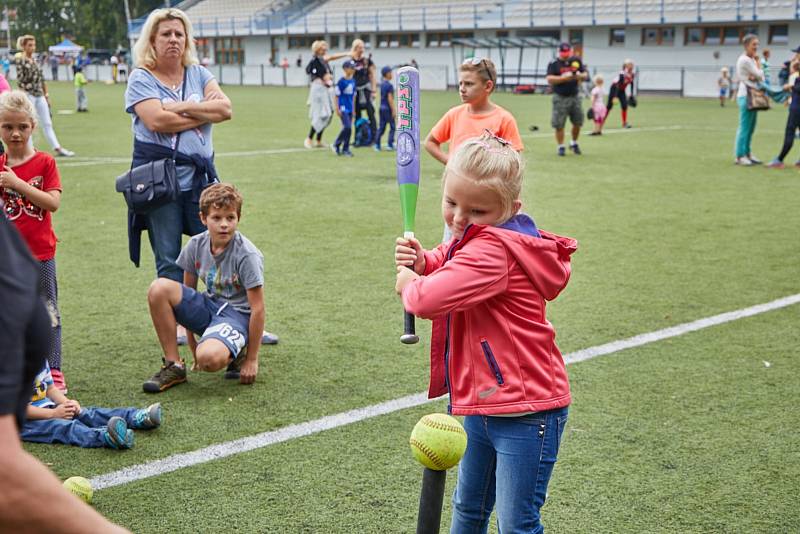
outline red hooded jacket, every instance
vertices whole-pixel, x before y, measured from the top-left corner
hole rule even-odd
[[[426,266],[424,276],[403,288],[402,299],[406,310],[420,317],[433,319],[429,399],[450,392],[450,412],[457,415],[493,415],[544,411],[569,405],[571,400],[568,379],[563,358],[555,343],[555,330],[545,317],[546,302],[555,298],[564,288],[570,277],[570,256],[577,250],[577,241],[538,230],[527,215],[518,215],[501,227],[474,225],[467,227],[461,240],[453,240],[425,253]]]

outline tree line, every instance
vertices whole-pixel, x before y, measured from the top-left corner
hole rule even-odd
[[[15,46],[17,36],[30,33],[37,39],[39,50],[46,50],[47,46],[56,44],[66,37],[87,48],[128,48],[127,28],[124,0],[6,0],[0,7],[8,10],[11,42],[11,48]],[[129,0],[130,13],[132,20],[141,17],[156,8],[164,7],[165,0]]]

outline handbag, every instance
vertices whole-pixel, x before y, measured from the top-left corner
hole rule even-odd
[[[747,86],[747,95],[746,99],[747,109],[753,111],[770,110],[770,103],[769,98],[764,90],[759,89]]]
[[[592,108],[590,107],[587,111],[587,119],[589,120],[593,120],[594,118],[594,112]]]
[[[178,151],[180,133],[178,133],[171,158],[167,158],[150,162],[134,167],[124,174],[116,178],[116,191],[122,193],[130,211],[137,214],[147,214],[157,208],[175,201],[179,198],[180,190],[177,176],[175,159]],[[184,76],[181,94],[181,101],[184,97],[186,80],[186,70]]]

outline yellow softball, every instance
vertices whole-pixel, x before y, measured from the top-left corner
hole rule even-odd
[[[409,442],[414,457],[424,466],[439,471],[449,469],[458,463],[466,450],[467,442],[467,436],[462,426],[457,419],[445,414],[436,413],[423,416],[415,426],[412,432]]]
[[[93,489],[90,482],[85,478],[75,476],[77,477],[71,477],[64,481],[63,485],[65,489],[72,493],[88,504],[91,504],[93,495]]]

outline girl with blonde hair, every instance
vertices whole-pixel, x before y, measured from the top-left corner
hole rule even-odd
[[[321,139],[324,129],[329,125],[333,115],[333,108],[331,98],[331,89],[333,84],[332,73],[329,62],[346,56],[346,53],[328,55],[328,43],[322,39],[312,42],[311,49],[313,57],[305,69],[310,78],[310,89],[307,103],[309,107],[309,118],[311,122],[311,128],[307,137],[304,142],[305,148],[324,148]],[[312,142],[315,135],[317,142]]]
[[[469,445],[459,467],[457,486],[453,499],[452,532],[486,532],[491,511],[496,505],[498,530],[505,532],[542,532],[540,513],[557,456],[571,398],[564,361],[555,343],[555,330],[546,317],[546,302],[553,299],[563,290],[570,277],[570,256],[578,248],[575,240],[538,230],[532,218],[520,212],[524,160],[507,142],[487,132],[462,144],[448,161],[443,178],[442,214],[453,233],[453,240],[426,251],[416,239],[397,238],[395,252],[396,290],[408,312],[433,320],[429,398],[448,393],[451,414],[463,416]]]

